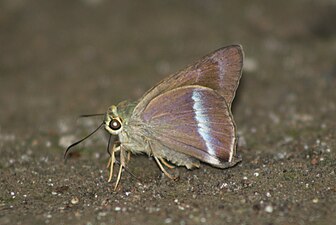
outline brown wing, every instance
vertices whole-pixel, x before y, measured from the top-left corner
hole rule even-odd
[[[236,141],[235,126],[229,109],[223,98],[215,91],[209,88],[194,85],[177,88],[153,98],[141,115],[141,119],[145,122],[149,135],[149,139],[155,140],[170,149],[198,159],[218,167],[225,167],[225,162],[231,162],[235,153]]]
[[[243,62],[243,51],[241,45],[234,45],[222,48],[215,51],[202,58],[195,63],[189,66],[183,70],[166,78],[147,92],[140,100],[133,113],[134,116],[139,116],[141,113],[153,98],[167,91],[180,87],[188,85],[198,85],[211,88],[219,93],[225,100],[229,108],[230,108],[241,77]]]

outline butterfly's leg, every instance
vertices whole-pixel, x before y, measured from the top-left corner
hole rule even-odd
[[[159,167],[164,174],[171,179],[175,180],[179,177],[178,176],[174,176],[168,173],[162,165],[160,161],[161,158],[161,160],[164,158],[160,157],[160,159],[153,154],[153,152],[152,147],[150,142],[148,142],[148,146],[151,150],[154,158]],[[162,162],[165,164],[166,166],[166,162]],[[167,163],[169,166],[168,166],[170,169],[170,165]]]
[[[118,185],[120,180],[123,167],[125,167],[126,157],[125,153],[126,155],[126,153],[124,149],[120,146],[120,165],[118,174],[116,182],[114,189],[115,191]]]
[[[120,146],[116,146],[119,144],[117,143],[116,143],[112,145],[112,152],[113,150],[114,147],[114,153],[121,151],[120,150]],[[111,156],[111,157],[110,157],[108,162],[106,168],[109,168],[111,163],[112,158],[112,153],[110,154]]]
[[[168,177],[171,179],[175,180],[177,177],[172,175],[168,173],[162,165],[159,159],[160,158],[158,158],[154,156],[154,158],[156,161],[156,162],[160,168],[163,173]]]
[[[161,157],[159,158],[162,163],[170,169],[176,168],[174,167],[176,166],[169,164],[171,163],[169,163],[163,158]]]
[[[114,189],[115,191],[119,183],[121,177],[122,169],[123,167],[121,163],[120,165],[117,179]]]
[[[110,169],[108,182],[110,182],[112,180],[113,172],[114,165],[115,161],[115,152],[120,151],[120,146],[116,146],[116,144],[113,144],[112,149],[111,156],[108,162],[107,168],[108,166]]]

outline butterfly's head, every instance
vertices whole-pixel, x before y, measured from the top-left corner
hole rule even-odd
[[[118,115],[117,106],[113,105],[110,107],[109,107],[105,115],[105,119],[104,122],[105,128],[109,133],[113,135],[117,135],[122,131],[123,127],[123,122],[122,118]]]

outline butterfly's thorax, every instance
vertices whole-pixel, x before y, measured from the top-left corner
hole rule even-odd
[[[145,133],[142,124],[141,126],[141,121],[135,121],[131,119],[128,124],[125,124],[124,127],[123,131],[118,135],[120,143],[124,149],[133,153],[146,153],[151,156],[151,152],[147,142]]]
[[[151,152],[146,139],[146,124],[142,120],[142,119],[138,117],[133,115],[133,111],[138,102],[127,102],[125,101],[118,104],[117,108],[118,112],[118,115],[122,118],[123,122],[123,129],[118,135],[119,140],[121,144],[124,149],[133,153],[146,153],[151,156]]]

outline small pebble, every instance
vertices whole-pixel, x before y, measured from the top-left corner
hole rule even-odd
[[[228,184],[227,183],[223,183],[220,188],[221,189],[228,186]]]
[[[79,201],[78,197],[74,197],[71,199],[71,203],[75,205],[76,203],[77,205]]]
[[[172,223],[172,219],[170,218],[166,218],[164,222],[167,224],[170,223]]]
[[[180,210],[184,210],[185,208],[184,207],[179,205],[178,208]]]
[[[269,205],[265,207],[265,211],[268,213],[272,213],[273,211],[273,207],[270,205]]]
[[[105,212],[99,212],[98,215],[100,217],[104,217],[108,214]]]
[[[47,146],[45,147],[49,147],[47,148],[51,147],[52,143],[50,141],[46,141],[45,145]]]

